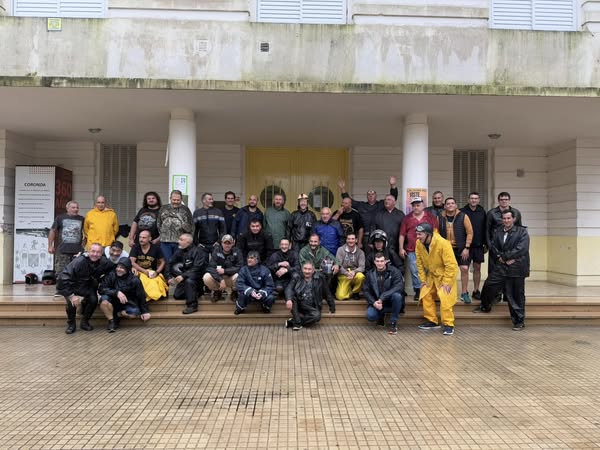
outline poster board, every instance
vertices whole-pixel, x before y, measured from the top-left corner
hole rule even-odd
[[[23,282],[27,273],[36,273],[41,281],[43,270],[54,268],[54,256],[48,253],[48,233],[56,214],[61,214],[65,212],[66,202],[70,200],[72,192],[72,172],[65,169],[53,166],[17,166],[15,176],[15,222],[13,268],[13,283]]]

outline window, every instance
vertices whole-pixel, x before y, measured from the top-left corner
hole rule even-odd
[[[575,0],[491,0],[490,27],[495,28],[533,30],[564,31],[572,31],[576,30],[576,4]]]
[[[461,207],[467,204],[468,197],[469,193],[474,191],[480,193],[480,204],[484,209],[488,209],[487,156],[487,151],[483,150],[455,150],[453,157],[453,195],[456,199],[458,206]]]
[[[346,24],[346,0],[258,0],[258,22],[293,23],[332,24]]]
[[[102,145],[102,174],[100,186],[100,194],[105,196],[107,201],[107,205],[114,209],[118,217],[120,225],[130,224],[135,216],[137,211],[136,198],[136,155],[137,151],[135,145]]]
[[[15,16],[44,17],[60,17],[83,18],[101,18],[106,16],[106,0],[14,0],[13,9]]]

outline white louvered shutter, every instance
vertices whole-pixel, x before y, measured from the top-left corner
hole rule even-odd
[[[258,3],[258,22],[299,23],[301,19],[301,0],[260,0]]]
[[[325,24],[346,24],[346,0],[259,0],[258,3],[258,22]]]
[[[346,24],[346,2],[343,0],[302,0],[302,23]]]
[[[533,0],[533,30],[540,30],[565,31],[572,31],[576,29],[576,17],[575,4],[574,0]]]
[[[62,17],[71,17],[90,18],[103,17],[105,16],[106,0],[60,0],[60,12]]]
[[[14,7],[13,11],[15,16],[42,17],[57,17],[59,14],[59,0],[14,0]]]
[[[532,0],[492,0],[491,23],[491,28],[512,29],[519,29],[530,30],[532,26],[533,13]]]
[[[14,16],[44,17],[62,17],[85,18],[101,18],[106,16],[106,0],[14,0]]]

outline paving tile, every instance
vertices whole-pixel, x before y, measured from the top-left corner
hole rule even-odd
[[[185,448],[230,449],[391,449],[396,448],[509,449],[600,448],[600,330],[595,327],[557,326],[532,327],[519,334],[500,326],[468,326],[449,339],[438,333],[422,333],[414,327],[403,327],[395,338],[371,326],[329,325],[293,332],[278,326],[260,325],[252,326],[206,326],[123,328],[111,335],[102,330],[66,336],[59,328],[21,327],[0,329],[0,448],[180,449]]]

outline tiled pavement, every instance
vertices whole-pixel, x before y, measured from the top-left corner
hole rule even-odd
[[[92,448],[147,449],[151,448],[268,449],[279,448],[322,449],[455,448],[463,449],[568,448],[600,448],[600,329],[594,327],[536,326],[517,333],[506,327],[458,327],[455,336],[445,337],[439,332],[422,332],[413,327],[401,327],[397,336],[388,336],[384,329],[368,326],[324,325],[295,332],[276,325],[234,326],[128,327],[127,323],[113,335],[102,329],[66,336],[61,328],[9,327],[0,329],[0,448]]]

